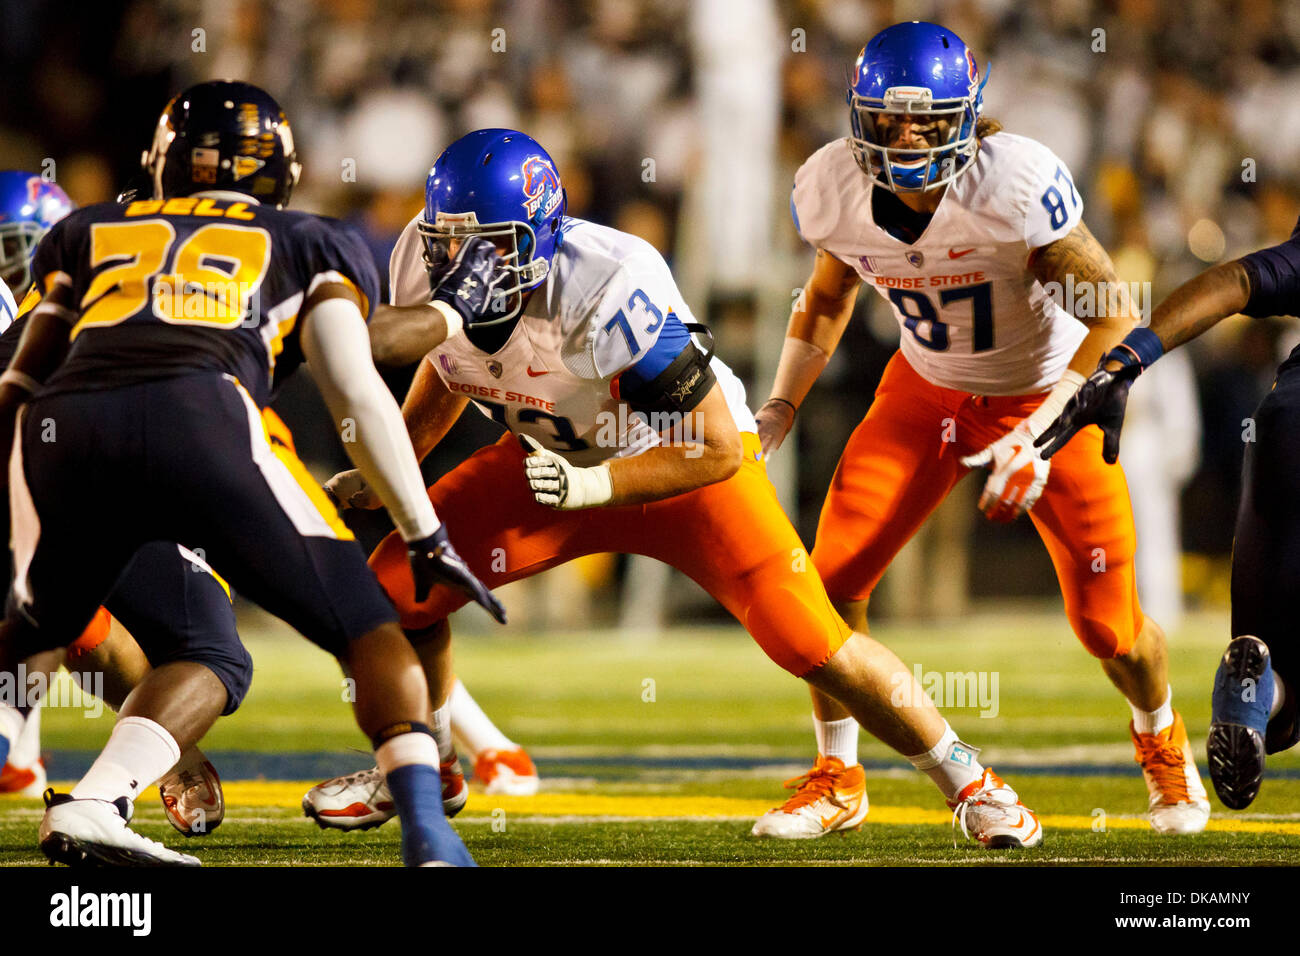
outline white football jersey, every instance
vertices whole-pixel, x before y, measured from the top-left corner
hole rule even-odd
[[[915,370],[934,385],[984,395],[1018,395],[1049,391],[1059,380],[1088,329],[1050,297],[1026,266],[1030,251],[1066,236],[1081,220],[1083,203],[1064,164],[1046,147],[1034,140],[1003,132],[984,138],[970,168],[950,185],[926,229],[914,244],[904,243],[873,222],[871,194],[875,184],[858,166],[845,139],[834,141],[813,154],[798,171],[790,203],[798,231],[807,242],[844,262],[891,304],[901,328],[901,350]]]
[[[4,281],[0,278],[0,333],[7,329],[15,320],[18,309],[11,292]]]
[[[638,237],[583,220],[565,218],[561,242],[544,283],[533,292],[525,310],[504,347],[492,354],[479,351],[462,333],[453,336],[426,356],[449,390],[467,395],[483,413],[518,434],[526,434],[580,466],[591,466],[612,458],[634,455],[662,442],[660,435],[613,393],[615,377],[648,355],[673,315],[683,324],[695,321],[660,254]],[[402,306],[428,303],[431,294],[415,217],[403,231],[390,260],[391,304]],[[744,385],[716,356],[710,362],[739,431],[755,432],[757,426],[746,404]]]

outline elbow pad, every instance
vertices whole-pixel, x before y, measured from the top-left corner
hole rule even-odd
[[[685,414],[695,410],[716,382],[716,376],[710,365],[715,345],[712,333],[705,325],[687,322],[684,327],[690,332],[698,332],[709,336],[708,352],[701,352],[693,340],[656,378],[625,391],[620,390],[618,397],[627,402],[635,411],[647,414]]]

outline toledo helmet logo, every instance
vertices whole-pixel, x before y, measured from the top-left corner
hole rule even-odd
[[[560,203],[562,194],[559,178],[549,160],[541,156],[531,156],[524,160],[521,169],[525,199],[523,204],[529,221],[539,221],[550,215]]]
[[[264,160],[248,156],[235,156],[232,161],[233,165],[233,173],[234,179],[239,180],[243,179],[259,170],[266,165]]]

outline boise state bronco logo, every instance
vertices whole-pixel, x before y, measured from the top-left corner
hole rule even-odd
[[[540,156],[531,156],[524,160],[521,168],[525,198],[523,205],[529,220],[547,218],[559,204],[563,196],[558,175],[547,158]]]

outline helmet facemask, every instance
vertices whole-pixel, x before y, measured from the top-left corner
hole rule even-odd
[[[886,91],[882,99],[873,99],[860,96],[850,88],[849,99],[853,134],[850,138],[850,147],[859,166],[869,175],[893,192],[921,192],[951,183],[969,167],[977,149],[976,127],[981,105],[983,82],[968,97],[933,101],[929,89],[922,87],[893,87]],[[903,117],[913,122],[913,138],[920,137],[926,145],[892,145]]]
[[[23,295],[31,281],[31,260],[38,242],[49,228],[37,222],[19,221],[0,224],[0,277],[15,296]]]
[[[507,279],[497,291],[501,304],[501,317],[473,323],[475,327],[490,327],[514,320],[522,311],[525,294],[540,284],[549,273],[549,261],[544,258],[533,258],[537,245],[536,234],[529,223],[522,221],[479,223],[473,211],[465,213],[437,213],[433,224],[422,218],[417,221],[417,229],[424,242],[424,261],[430,277],[431,289],[440,283],[461,241],[468,236],[478,236],[494,242],[503,261],[501,268],[512,276],[513,281]]]

